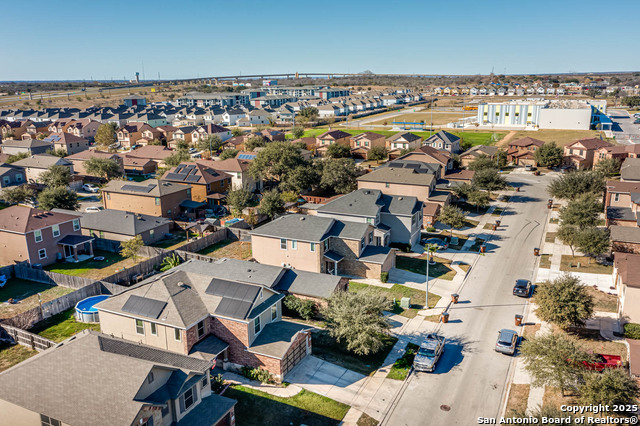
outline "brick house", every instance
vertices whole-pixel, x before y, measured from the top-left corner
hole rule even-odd
[[[0,211],[0,264],[6,265],[21,262],[26,262],[33,264],[49,265],[63,259],[75,262],[85,256],[93,256],[93,238],[82,235],[81,230],[80,219],[75,215],[45,211],[24,206],[12,206]]]
[[[152,179],[141,182],[134,182],[115,180],[110,181],[107,185],[101,188],[103,205],[104,209],[111,209],[164,217],[174,219],[181,215],[181,204],[186,201],[191,201],[191,186]]]
[[[20,426],[25,425],[85,425],[94,424],[151,426],[188,425],[203,424],[219,426],[231,426],[235,424],[234,400],[212,393],[209,375],[213,362],[141,345],[115,337],[93,331],[85,331],[0,374],[0,410],[2,414],[2,424]],[[41,375],[37,382],[29,382],[26,378]],[[87,389],[87,383],[93,383],[92,389]]]
[[[578,169],[589,169],[593,167],[595,154],[598,149],[612,147],[612,144],[598,138],[584,138],[567,145],[564,147],[563,164],[572,166]]]
[[[53,143],[55,150],[64,150],[69,155],[75,154],[89,149],[89,141],[86,139],[67,132],[63,132],[59,133],[53,133],[44,139],[45,142]]]
[[[351,153],[353,158],[362,159],[367,159],[369,151],[372,147],[386,148],[386,136],[372,132],[365,132],[351,137]]]
[[[325,155],[328,147],[333,144],[340,144],[345,146],[350,147],[351,134],[348,133],[341,130],[330,130],[322,134],[317,137],[316,150],[319,155]]]
[[[192,200],[205,203],[212,205],[217,204],[232,187],[232,176],[225,172],[217,170],[202,162],[196,163],[182,163],[168,170],[161,178],[161,182],[171,182],[177,184],[188,184],[192,189]]]
[[[387,272],[395,266],[395,250],[385,245],[374,245],[378,242],[388,244],[388,240],[374,240],[374,228],[373,224],[337,220],[333,218],[294,214],[286,215],[255,229],[251,233],[251,238],[254,258],[259,262],[265,264],[291,267],[299,270],[336,275],[344,275],[363,276],[371,278],[379,278],[381,272]]]
[[[70,161],[73,165],[74,171],[78,174],[84,176],[93,176],[97,177],[96,175],[92,175],[87,172],[84,166],[85,162],[91,158],[99,158],[113,160],[119,165],[121,173],[124,173],[123,159],[119,154],[102,151],[92,150],[87,150],[65,157],[65,160]]]
[[[537,149],[543,146],[545,142],[540,140],[529,137],[524,138],[509,142],[507,153],[507,161],[512,162],[516,165],[528,165],[537,166],[534,154]]]
[[[95,305],[99,312],[102,331],[150,346],[215,362],[218,367],[236,370],[243,366],[261,367],[266,369],[280,380],[312,349],[309,326],[282,320],[282,301],[285,292],[301,291],[302,295],[320,291],[327,297],[334,291],[346,288],[347,283],[337,277],[327,277],[307,273],[300,274],[285,268],[232,259],[216,259],[211,261],[189,260],[166,272],[149,278],[138,285]]]
[[[640,144],[632,144],[630,145],[624,145],[606,146],[596,149],[593,159],[593,166],[597,166],[598,162],[604,159],[615,159],[623,163],[627,158],[634,159],[640,158]]]

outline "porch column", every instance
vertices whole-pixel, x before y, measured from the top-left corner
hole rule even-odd
[[[94,256],[93,247],[93,240],[91,241],[89,241],[89,248],[90,256],[92,257]]]
[[[73,254],[76,261],[78,261],[77,245],[76,247],[74,244],[73,249],[73,253],[75,254]]]
[[[334,261],[334,271],[333,275],[337,275],[337,268],[338,262],[336,261]]]

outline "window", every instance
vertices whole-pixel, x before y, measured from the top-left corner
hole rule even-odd
[[[44,249],[40,249],[38,252],[39,259],[43,259],[47,257],[46,253],[46,249],[42,248]]]
[[[20,173],[19,173],[15,175],[16,182],[22,182],[23,180],[23,175]]]
[[[60,236],[60,232],[59,225],[53,225],[52,227],[53,237],[57,237]]]
[[[194,386],[188,390],[182,395],[181,395],[179,399],[180,411],[182,413],[189,409],[197,400],[197,393]]]
[[[34,231],[35,240],[36,244],[37,242],[41,242],[43,240],[42,236],[42,232],[41,230],[38,230]]]
[[[297,240],[291,240],[291,246],[292,250],[297,250]]]
[[[373,218],[366,218],[367,223],[369,224],[373,224],[374,220],[373,222]]]
[[[176,341],[181,341],[181,330],[177,328],[175,328],[174,331],[174,337]]]
[[[373,232],[369,233],[369,243],[371,244],[373,241]]]
[[[619,193],[615,193],[614,196],[614,201],[617,202],[619,201],[619,195],[620,195]]]
[[[365,246],[365,239],[364,236],[361,240],[361,251]]]
[[[99,231],[99,238],[104,238],[104,233],[103,231]]]
[[[323,247],[324,251],[328,251],[329,249],[329,240],[327,239],[323,241]]]
[[[223,187],[224,189],[225,182],[224,178],[222,181],[221,179],[221,187]]]
[[[208,378],[206,373],[201,382],[201,384],[203,389],[207,389],[206,388],[208,384]]]
[[[73,230],[76,231],[80,230],[80,223],[79,219],[74,219],[73,222]]]
[[[271,317],[272,321],[276,319],[277,319],[277,305],[273,305],[271,308]]]
[[[160,199],[159,197],[155,197],[155,205],[158,206],[160,205]]]
[[[135,320],[136,326],[136,333],[142,335],[144,335],[144,322],[141,320],[137,319]]]
[[[287,248],[287,240],[285,239],[280,239],[280,246],[281,250],[286,250]]]
[[[204,321],[202,321],[197,324],[197,332],[198,338],[202,337],[204,335],[205,329],[205,325]]]
[[[311,244],[310,242],[310,250],[311,252],[315,252],[316,250],[316,244],[312,242]]]
[[[154,380],[154,376],[153,372],[149,372],[147,379],[147,381],[150,385]]]
[[[150,323],[151,334],[155,336],[157,336],[157,325],[154,323]]]
[[[388,188],[390,187],[390,183],[385,183],[385,187]]]
[[[110,193],[106,192],[105,195],[106,193],[106,199],[109,200],[110,200]]]
[[[8,176],[4,176],[3,179],[4,185],[9,185],[10,181],[10,178]]]
[[[151,229],[149,232],[150,237],[153,238],[154,236],[155,230]]]
[[[61,422],[60,421],[47,416],[41,414],[40,417],[41,422],[41,426],[61,426]]]
[[[254,333],[257,334],[259,333],[261,329],[260,318],[259,316],[255,318],[254,323]]]

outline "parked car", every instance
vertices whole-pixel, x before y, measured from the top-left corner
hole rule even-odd
[[[429,333],[426,338],[425,341],[421,344],[419,349],[414,358],[413,367],[415,371],[433,372],[439,359],[444,351],[445,345],[445,338],[434,333]]]
[[[93,206],[91,207],[87,207],[85,210],[86,213],[96,212],[100,212],[102,209],[102,208],[97,206]]]
[[[499,331],[498,336],[495,347],[495,351],[501,353],[510,355],[514,355],[515,353],[518,341],[518,332],[508,329],[503,329]]]
[[[93,193],[97,193],[99,190],[100,189],[96,186],[92,184],[83,184],[82,187],[83,190],[89,192]]]
[[[531,171],[533,170],[533,166],[529,164],[528,164],[526,165],[525,166],[525,171]]]
[[[513,295],[524,297],[530,297],[532,289],[531,281],[523,279],[517,279],[515,283],[513,290]]]
[[[432,244],[438,245],[438,249],[442,250],[446,250],[448,247],[448,243],[438,238],[429,238],[427,239],[422,239],[420,242],[421,245]]]
[[[596,361],[590,363],[583,360],[583,364],[590,370],[595,370],[601,372],[607,368],[618,368],[623,366],[623,362],[621,357],[617,355],[599,354],[595,354]]]
[[[192,154],[197,152],[197,150],[195,148],[191,147],[187,150],[190,151],[188,152]]]

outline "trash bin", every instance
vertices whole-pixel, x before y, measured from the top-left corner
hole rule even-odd
[[[484,253],[482,254],[486,253],[486,245],[481,245],[480,248],[480,253]]]
[[[495,231],[497,230],[497,226],[496,224],[492,224],[492,230]]]
[[[459,297],[460,296],[456,293],[452,293],[454,294],[451,294],[451,299],[454,304],[458,303]]]
[[[540,249],[538,248],[534,248],[534,256],[539,256],[540,253]]]
[[[449,315],[449,313],[447,312],[443,312],[441,315],[441,321],[444,323],[448,323]]]
[[[536,170],[534,173],[535,176],[540,176],[540,171]]]
[[[516,192],[520,192],[520,187],[516,187]]]
[[[501,222],[501,220],[496,220],[496,226],[500,226]]]
[[[523,316],[521,315],[515,315],[515,326],[521,326],[522,324]]]

